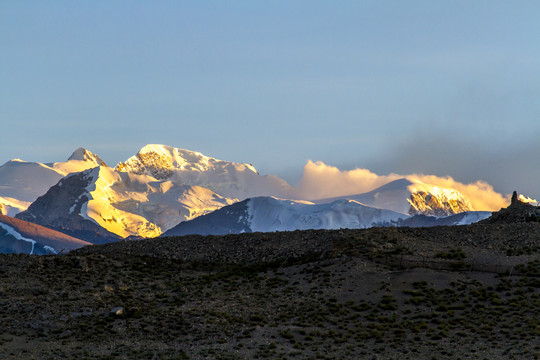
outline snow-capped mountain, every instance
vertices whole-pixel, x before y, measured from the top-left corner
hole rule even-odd
[[[0,167],[0,212],[12,214],[25,210],[15,216],[21,219],[57,229],[93,243],[109,242],[128,237],[155,237],[183,222],[196,218],[248,198],[249,200],[233,207],[226,207],[223,212],[215,212],[204,221],[222,219],[224,223],[211,225],[226,231],[266,231],[344,227],[361,228],[406,220],[411,215],[421,214],[439,217],[471,210],[470,202],[456,190],[429,185],[410,179],[397,180],[367,193],[317,201],[316,203],[277,199],[296,198],[296,191],[283,180],[273,175],[261,176],[252,165],[219,160],[199,153],[163,145],[146,145],[134,156],[112,169],[98,156],[82,148],[77,149],[66,162],[43,164],[13,160]],[[222,214],[242,212],[233,221]],[[414,224],[436,221],[431,219],[414,220]],[[243,223],[249,218],[249,225]]]
[[[285,181],[273,176],[260,176],[252,165],[224,161],[205,156],[199,153],[163,145],[147,145],[141,149],[137,155],[116,166],[116,170],[103,166],[67,176],[61,180],[44,195],[38,199],[24,212],[16,217],[49,226],[87,232],[108,238],[113,234],[123,238],[131,236],[151,237],[156,236],[181,222],[210,212],[238,201],[237,195],[243,198],[255,194],[283,195],[291,193],[292,189]],[[78,149],[67,162],[80,161],[90,161],[96,165],[105,165],[100,158],[82,149]]]
[[[339,197],[335,198],[318,200],[317,203],[324,203],[333,201],[339,199],[347,199],[357,201],[366,205],[378,208],[392,210],[403,214],[414,215],[420,214],[441,217],[473,210],[469,200],[462,194],[454,189],[439,187],[423,183],[417,180],[403,178],[393,181],[367,193]]]
[[[150,175],[159,180],[168,180],[176,184],[199,186],[209,189],[223,197],[243,199],[258,196],[276,196],[286,198],[292,197],[293,189],[287,182],[274,175],[267,175],[261,176],[251,164],[243,164],[215,159],[197,152],[176,148],[169,146],[152,144],[145,146],[134,156],[116,166],[116,170],[136,174]]]
[[[83,241],[53,230],[28,222],[2,215],[0,215],[0,253],[17,253],[40,254],[53,254],[64,253],[83,246],[90,245],[90,243]]]
[[[396,226],[419,227],[446,226],[451,226],[468,225],[473,224],[488,218],[493,214],[491,212],[483,211],[468,211],[442,217],[430,216],[419,214],[415,215],[397,222]]]
[[[349,228],[358,229],[376,226],[399,226],[418,227],[468,225],[479,221],[491,216],[491,212],[475,211],[459,213],[444,217],[421,215],[409,216],[389,210],[379,209],[366,206],[356,201],[343,199],[323,204],[316,204],[309,202],[285,200],[269,197],[257,197],[227,206],[208,214],[180,224],[166,232],[161,236],[179,236],[192,234],[207,235],[219,235],[249,232],[264,232],[318,229],[330,229]]]
[[[97,155],[93,153],[88,150],[81,147],[77,148],[68,159],[68,162],[74,160],[78,161],[82,161],[95,164],[95,166],[100,166],[107,167],[107,164]],[[69,171],[72,172],[74,171]]]
[[[318,204],[302,201],[283,200],[271,197],[255,197],[223,208],[187,222],[183,222],[163,234],[163,236],[171,236],[191,234],[214,235],[233,233],[253,232],[289,231],[296,230],[315,229],[366,228],[374,226],[388,226],[408,217],[394,211],[372,208],[351,200],[337,200],[331,203],[323,204]]]
[[[151,176],[118,171],[102,166],[69,175],[61,180],[44,195],[40,197],[24,212],[18,214],[17,218],[56,228],[91,231],[107,238],[114,234],[122,238],[130,236],[155,237],[182,221],[191,219],[230,204],[238,200],[223,197],[205,188],[175,183],[169,180],[157,180]]]
[[[0,166],[0,214],[12,216],[28,208],[28,206],[66,175],[84,170],[106,164],[98,156],[83,148],[79,148],[72,154],[66,162],[46,163],[32,162],[28,162],[18,159],[11,160]]]

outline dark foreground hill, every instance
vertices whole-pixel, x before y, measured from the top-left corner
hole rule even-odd
[[[459,359],[534,359],[540,357],[540,224],[533,222],[426,228],[375,228],[363,230],[309,231],[246,234],[208,237],[196,236],[120,242],[82,248],[63,256],[1,255],[0,263],[0,358],[5,359],[96,359]]]

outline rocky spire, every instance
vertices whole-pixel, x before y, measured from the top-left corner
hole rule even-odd
[[[511,201],[511,205],[514,205],[518,203],[519,202],[517,193],[515,190],[512,195]]]

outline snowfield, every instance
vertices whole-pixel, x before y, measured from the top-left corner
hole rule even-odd
[[[313,204],[269,197],[258,197],[251,199],[248,203],[248,215],[251,230],[255,232],[280,231],[315,229],[366,228],[378,225],[388,225],[400,219],[409,217],[393,211],[373,208],[352,200],[337,200],[333,202],[324,204]]]

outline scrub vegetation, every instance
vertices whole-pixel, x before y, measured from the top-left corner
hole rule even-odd
[[[83,248],[63,256],[0,255],[0,359],[48,359],[67,358],[90,359],[477,359],[535,359],[540,357],[540,259],[538,248],[538,223],[418,229],[399,228],[247,234],[213,237],[198,236],[121,242]]]

